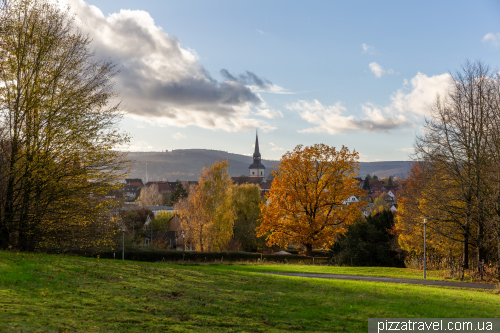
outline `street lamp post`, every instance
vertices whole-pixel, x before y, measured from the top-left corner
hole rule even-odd
[[[122,260],[124,260],[124,236],[125,230],[126,229],[122,228]]]
[[[426,279],[426,231],[427,217],[422,217],[424,226],[424,252],[423,269],[423,279]]]
[[[184,263],[185,255],[185,234],[184,230],[181,230],[181,234],[183,238],[183,261]]]

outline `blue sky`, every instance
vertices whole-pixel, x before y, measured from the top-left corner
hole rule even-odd
[[[116,78],[126,114],[120,127],[132,135],[130,150],[153,151],[192,148],[216,149],[241,154],[251,154],[257,126],[263,158],[276,159],[299,144],[323,143],[339,147],[343,145],[360,152],[363,161],[406,160],[415,137],[436,95],[445,93],[449,80],[448,72],[455,72],[465,60],[482,60],[496,70],[500,65],[500,3],[495,1],[313,1],[189,1],[67,0],[83,26],[93,35],[98,56],[109,56],[120,65],[121,72]]]

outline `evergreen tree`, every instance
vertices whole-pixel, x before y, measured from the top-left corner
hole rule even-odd
[[[397,237],[389,232],[394,226],[393,214],[388,211],[383,211],[367,218],[366,220],[363,218],[348,228],[348,232],[337,241],[330,250],[329,254],[331,258],[329,262],[338,265],[397,267],[404,267],[403,257],[395,250],[397,247]]]
[[[176,188],[172,194],[170,198],[169,206],[173,206],[181,199],[187,198],[188,194],[186,190],[180,181],[178,181],[178,184]]]
[[[394,176],[390,176],[388,180],[388,184],[386,185],[390,186],[394,186],[393,177]]]
[[[370,180],[369,176],[368,174],[365,178],[363,185],[363,189],[368,190],[370,190],[369,180]]]
[[[371,180],[378,181],[379,180],[378,176],[374,175],[373,175]]]

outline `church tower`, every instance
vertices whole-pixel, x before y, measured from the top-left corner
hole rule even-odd
[[[249,167],[249,177],[265,177],[265,167],[261,162],[261,155],[259,151],[259,150],[258,136],[256,132],[255,150],[254,151],[253,158],[253,162]]]

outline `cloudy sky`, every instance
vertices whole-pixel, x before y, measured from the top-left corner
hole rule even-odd
[[[359,152],[365,161],[407,160],[415,137],[437,94],[444,94],[449,81],[449,74],[457,71],[465,60],[482,60],[496,70],[500,64],[500,3],[496,1],[313,1],[196,1],[66,0],[75,12],[80,23],[93,37],[97,56],[112,58],[121,68],[115,82],[126,113],[121,127],[132,135],[130,151],[157,151],[190,148],[216,149],[241,154],[252,154],[256,128],[258,130],[263,158],[276,159],[299,144],[323,143],[339,147],[344,145]]]

